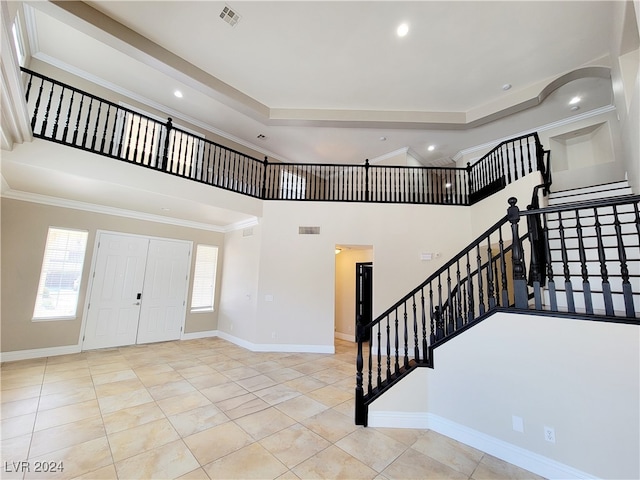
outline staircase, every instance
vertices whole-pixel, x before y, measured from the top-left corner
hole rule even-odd
[[[639,227],[637,221],[637,204],[625,204],[587,208],[546,215],[546,226],[549,243],[547,274],[549,284],[544,294],[545,305],[551,305],[553,301],[551,289],[555,287],[556,304],[550,309],[568,312],[611,315],[616,311],[632,318],[640,309],[640,262]],[[626,180],[594,186],[554,192],[549,195],[549,206],[587,205],[591,202],[605,200],[623,200],[632,196],[632,192]]]

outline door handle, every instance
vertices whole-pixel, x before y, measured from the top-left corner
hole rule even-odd
[[[141,303],[142,302],[138,302],[134,303],[134,305],[140,305]]]

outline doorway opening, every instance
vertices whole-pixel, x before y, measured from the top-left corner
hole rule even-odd
[[[357,264],[371,264],[366,271],[371,284],[369,291],[368,289],[369,300],[364,299],[370,307],[365,314],[372,315],[373,307],[372,299],[373,295],[373,245],[352,245],[340,244],[336,246],[335,263],[335,301],[334,334],[335,338],[346,340],[354,343],[356,334],[357,294]]]

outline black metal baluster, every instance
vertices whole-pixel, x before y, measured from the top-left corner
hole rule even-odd
[[[101,153],[105,153],[105,149],[107,134],[107,130],[108,130],[111,111],[111,105],[107,103],[107,111],[103,130],[102,135],[100,150]],[[108,153],[111,154],[112,150],[109,150]]]
[[[369,336],[370,340],[366,343],[368,343],[368,386],[367,390],[369,395],[372,393],[373,387],[373,367],[372,360],[373,356],[372,347],[372,340]]]
[[[489,311],[490,310],[496,307],[494,283],[492,267],[492,252],[490,238],[491,237],[487,237],[487,250],[488,258],[487,263],[487,291]]]
[[[93,104],[93,99],[94,98],[90,97],[89,105],[87,113],[85,120],[85,126],[83,134],[82,146],[86,148],[87,146],[87,142],[89,130],[89,126]]]
[[[386,364],[386,379],[388,383],[391,378],[391,349],[390,328],[389,317],[387,314],[386,319],[386,357],[387,355]]]
[[[403,305],[404,305],[404,313],[403,317],[404,323],[404,366],[407,367],[409,366],[408,345],[408,316],[407,311],[406,300]]]
[[[381,349],[381,337],[380,322],[377,325],[377,388],[380,389],[382,384],[382,380],[381,376],[382,372],[381,364],[382,360]]]
[[[467,301],[468,305],[468,313],[467,322],[472,322],[475,318],[474,292],[473,283],[473,278],[471,273],[470,258],[470,252],[469,249],[466,253],[466,264],[467,276],[469,284],[468,291],[468,297]]]
[[[73,104],[75,96],[75,92],[73,91],[72,90],[72,95],[71,97],[69,106],[67,110],[67,114],[65,122],[65,126],[63,132],[63,136],[62,141],[66,143],[67,142],[67,138],[69,127],[69,123],[73,106]]]
[[[502,307],[509,307],[508,288],[508,282],[504,244],[502,233],[502,228],[498,228],[499,236],[499,243],[500,259],[501,279],[501,283]]]
[[[570,271],[567,251],[566,246],[565,231],[562,219],[562,213],[559,213],[558,217],[559,221],[560,246],[563,265],[563,271],[565,282],[565,290],[567,301],[568,312],[575,313],[575,304],[573,296],[573,290],[570,275]]]
[[[44,79],[42,77],[41,82],[41,83],[38,94],[35,104],[34,111],[31,121],[31,128],[33,132],[35,132],[35,128],[36,120],[38,116],[39,107],[43,90]]]
[[[34,78],[33,74],[27,74],[28,76],[28,80],[26,89],[25,98],[26,103],[30,102],[29,101],[30,93],[32,85],[33,78]]]
[[[591,294],[591,290],[588,273],[582,226],[580,220],[579,210],[575,210],[576,220],[576,226],[578,241],[578,250],[581,267],[581,273],[583,281],[582,285],[586,312],[588,314],[593,314],[593,304]]]
[[[130,115],[129,130],[127,137],[127,143],[124,158],[128,160],[130,159],[129,152],[130,154],[131,143],[131,139],[133,132],[133,125],[136,119],[136,115]]]
[[[358,425],[366,425],[367,421],[367,416],[366,407],[364,401],[363,376],[363,360],[362,341],[359,336],[357,340],[356,367],[357,373],[356,372],[355,407],[355,423]]]
[[[614,311],[613,302],[606,260],[605,250],[602,235],[602,226],[599,219],[598,213],[598,209],[594,207],[595,226],[597,245],[598,259],[600,264],[601,282],[602,284],[603,298],[605,309],[605,314],[609,316],[614,316]]]
[[[422,345],[423,351],[422,355],[423,361],[427,361],[427,331],[426,318],[425,305],[424,286],[421,290],[421,309],[422,315],[421,313],[422,331]]]
[[[456,262],[456,313],[455,330],[461,328],[463,324],[462,313],[462,302],[461,297],[462,293],[461,288],[461,276],[459,259],[457,259]]]
[[[51,138],[56,139],[61,111],[62,106],[64,99],[64,97],[65,87],[61,87],[61,91],[60,96],[58,100],[58,104],[53,126]]]
[[[547,287],[550,303],[551,311],[558,311],[556,289],[551,255],[550,242],[548,223],[548,218],[546,213],[544,216],[544,233],[546,249],[547,261]]]
[[[478,277],[478,284],[479,306],[479,315],[482,316],[485,312],[484,293],[483,289],[482,270],[482,265],[480,252],[480,248],[479,243],[476,247],[476,254]]]
[[[626,250],[624,244],[621,225],[619,218],[618,209],[618,205],[613,205],[614,219],[614,224],[617,240],[617,246],[621,272],[624,303],[626,316],[631,318],[635,317],[635,310],[633,300],[633,296],[632,287],[629,280],[629,272],[627,262]]]
[[[102,102],[98,102],[98,110],[96,115],[95,124],[92,140],[91,145],[91,150],[95,151],[95,147],[97,140],[98,131],[101,114],[102,106]]]
[[[413,313],[414,347],[414,357],[416,361],[419,361],[420,356],[419,349],[418,322],[417,313],[417,306],[415,296],[415,292],[412,297],[413,303]]]
[[[444,321],[443,316],[444,314],[442,306],[442,288],[441,275],[438,275],[438,284],[437,288],[438,292],[438,305],[436,308],[436,338],[439,340],[444,338],[445,334],[444,325]]]
[[[50,112],[53,93],[55,85],[51,83],[49,94],[45,111],[43,123],[41,127],[41,135],[46,137],[46,131],[48,124],[48,119]]]
[[[450,269],[451,268],[447,267],[447,302],[448,306],[443,313],[446,315],[446,334],[449,335],[454,332],[454,326],[453,324],[455,315],[454,314],[455,307],[453,303],[452,291],[451,284],[451,276]]]
[[[76,118],[73,136],[72,139],[72,145],[76,145],[78,133],[78,129],[80,124],[80,118],[84,103],[84,94],[82,94],[81,97],[77,115]]]
[[[430,343],[432,344],[436,341],[435,326],[435,312],[437,307],[434,307],[433,298],[433,287],[432,282],[429,282],[429,286],[430,308]]]
[[[396,376],[398,374],[400,369],[399,364],[399,327],[398,310],[396,307],[395,312],[395,346],[394,344],[395,350],[395,362],[394,367]]]

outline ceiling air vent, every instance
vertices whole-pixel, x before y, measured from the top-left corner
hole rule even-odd
[[[237,12],[232,9],[227,4],[223,9],[220,14],[220,18],[221,18],[232,26],[236,25],[240,18]]]
[[[302,235],[319,235],[320,233],[320,227],[318,226],[299,226],[299,234]]]
[[[242,230],[242,236],[244,237],[248,237],[253,236],[253,228],[251,227],[249,227]]]

